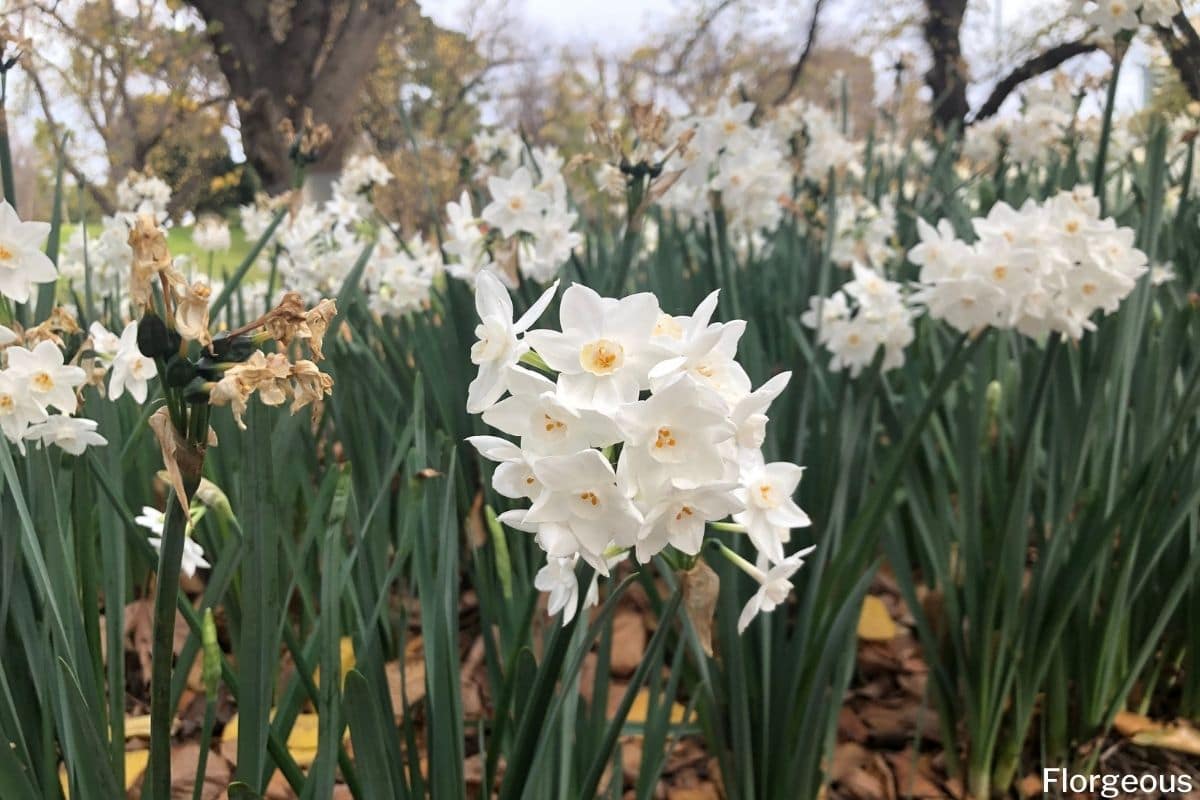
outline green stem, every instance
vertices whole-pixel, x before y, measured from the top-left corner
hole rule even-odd
[[[210,695],[207,701],[200,743],[200,749],[193,791],[193,800],[201,800],[204,786],[207,762],[215,722],[216,700],[215,695]]]
[[[151,688],[151,723],[149,772],[147,782],[151,789],[148,797],[165,800],[171,796],[170,740],[172,716],[171,689],[176,603],[180,581],[179,576],[189,517],[172,492],[169,498],[161,545],[154,604]],[[200,473],[198,468],[184,473],[185,505],[199,484]]]

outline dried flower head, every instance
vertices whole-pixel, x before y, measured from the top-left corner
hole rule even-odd
[[[185,292],[178,298],[175,313],[175,322],[178,333],[186,339],[198,341],[205,347],[211,345],[212,339],[209,329],[209,301],[211,294],[211,288],[203,282],[196,282],[187,287]]]

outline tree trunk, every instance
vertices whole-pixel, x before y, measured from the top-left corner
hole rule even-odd
[[[207,22],[207,32],[238,109],[243,150],[266,190],[275,193],[291,188],[292,174],[287,143],[279,133],[280,122],[289,118],[299,131],[306,109],[311,111],[314,123],[327,125],[334,136],[321,155],[319,170],[338,170],[351,139],[353,117],[382,42],[396,29],[405,0],[295,0],[290,6],[264,0],[189,0]]]
[[[925,0],[927,14],[923,26],[924,35],[931,52],[932,64],[925,77],[932,94],[932,117],[938,129],[944,131],[954,128],[961,128],[968,111],[966,92],[967,81],[966,66],[961,53],[960,33],[966,6],[966,0]]]

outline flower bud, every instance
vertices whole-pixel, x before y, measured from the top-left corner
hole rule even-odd
[[[176,388],[187,386],[197,375],[197,367],[186,358],[174,353],[168,358],[164,377],[165,385]]]
[[[217,637],[217,633],[211,608],[205,610],[201,631],[201,638],[203,655],[202,668],[202,675],[206,694],[210,698],[215,697],[221,678],[221,652]]]
[[[243,335],[231,336],[226,332],[213,337],[211,348],[211,352],[218,361],[243,363],[256,349],[250,338]]]
[[[172,351],[168,329],[163,320],[156,315],[148,313],[140,321],[137,328],[137,339],[138,349],[144,357],[156,359],[169,355]]]

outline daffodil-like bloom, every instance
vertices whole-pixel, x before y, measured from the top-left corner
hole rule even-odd
[[[761,451],[771,402],[783,391],[790,376],[781,373],[755,391],[735,355],[745,322],[712,322],[718,295],[710,295],[690,317],[664,314],[653,294],[643,293],[620,299],[605,298],[578,284],[563,294],[560,315],[563,330],[527,330],[551,301],[545,294],[516,323],[507,289],[489,273],[478,275],[475,299],[481,320],[471,358],[481,368],[467,400],[468,411],[481,413],[486,423],[517,439],[517,443],[492,435],[468,439],[484,458],[498,463],[492,480],[496,493],[531,505],[502,512],[500,522],[533,534],[548,558],[534,585],[550,594],[550,613],[562,612],[564,624],[577,613],[580,592],[573,569],[580,559],[605,576],[615,555],[631,553],[643,564],[662,554],[685,570],[696,562],[709,526],[734,517],[725,528],[747,534],[761,568],[742,559],[740,565],[763,585],[746,613],[766,612],[785,601],[800,560],[784,553],[791,529],[809,526],[809,520],[792,499],[803,469],[783,462],[767,464]]]

